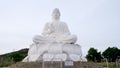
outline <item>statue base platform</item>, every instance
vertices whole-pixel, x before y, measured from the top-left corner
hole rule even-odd
[[[29,62],[44,61],[54,61],[52,60],[57,61],[64,61],[68,60],[75,61],[80,61],[81,59],[82,54],[81,50],[81,46],[77,44],[66,44],[56,43],[52,43],[50,44],[37,44],[31,45],[29,50],[28,55],[23,61],[24,62]]]

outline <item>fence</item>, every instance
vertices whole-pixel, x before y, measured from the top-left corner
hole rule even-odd
[[[102,68],[102,67],[95,64],[94,63],[82,62],[78,61],[80,62],[67,61],[61,61],[63,60],[56,58],[58,59],[53,59],[49,61],[49,59],[44,60],[42,63],[42,68]]]
[[[55,58],[51,60],[48,59],[50,58],[45,58],[45,60],[43,60],[42,64],[42,68],[62,68],[62,60],[58,58]]]

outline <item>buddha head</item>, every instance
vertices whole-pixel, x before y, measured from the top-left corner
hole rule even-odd
[[[52,19],[56,21],[60,19],[60,12],[58,8],[55,8],[52,13]]]

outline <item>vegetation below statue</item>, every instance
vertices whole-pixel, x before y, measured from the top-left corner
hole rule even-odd
[[[109,47],[104,51],[102,53],[97,51],[98,50],[94,48],[90,48],[87,55],[86,56],[86,57],[88,61],[99,62],[106,61],[107,60],[109,62],[117,62],[115,61],[120,60],[120,49],[119,49],[116,47]]]
[[[28,48],[24,48],[26,49],[22,49],[18,51],[13,51],[15,52],[8,53],[1,55],[0,56],[0,67],[10,66],[11,65],[17,62],[19,62],[23,60],[27,55],[28,51]]]

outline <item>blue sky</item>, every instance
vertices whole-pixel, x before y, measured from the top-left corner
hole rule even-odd
[[[90,47],[94,47],[95,48],[99,50],[97,51],[103,51],[108,47],[110,46],[111,47],[115,46],[119,48],[120,48],[120,4],[120,0],[0,0],[0,44],[0,54],[7,53],[5,52],[10,52],[14,50],[18,50],[20,49],[29,47],[30,44],[32,44],[32,37],[38,34],[40,35],[45,24],[47,22],[51,20],[51,13],[54,8],[59,8],[61,13],[61,20],[66,22],[72,34],[76,34],[78,38],[77,44],[80,44],[82,47],[83,55],[85,55]]]

